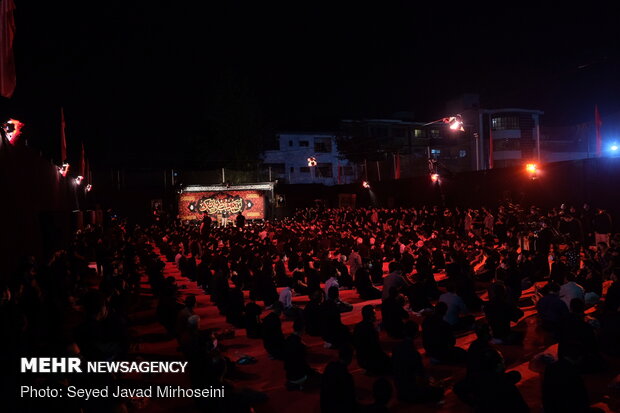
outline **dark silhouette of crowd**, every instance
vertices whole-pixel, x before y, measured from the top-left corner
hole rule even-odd
[[[86,360],[132,360],[137,344],[130,332],[130,316],[142,304],[141,281],[147,281],[157,302],[154,314],[169,336],[177,339],[179,356],[188,360],[191,387],[224,386],[232,397],[197,400],[197,407],[204,411],[245,412],[266,400],[266,394],[238,387],[243,378],[242,361],[228,358],[225,341],[236,328],[264,347],[272,363],[281,363],[286,379],[285,388],[293,392],[319,391],[322,412],[387,412],[393,397],[404,404],[441,403],[447,386],[432,379],[433,366],[464,366],[467,374],[452,386],[457,397],[477,412],[527,412],[539,406],[528,406],[518,388],[522,374],[507,368],[502,352],[504,346],[520,346],[524,339],[524,307],[532,307],[538,330],[558,345],[558,356],[545,362],[541,404],[546,413],[595,411],[584,383],[584,375],[603,374],[607,358],[620,356],[620,234],[614,234],[611,216],[602,209],[564,206],[547,210],[510,204],[478,209],[429,207],[388,209],[312,208],[299,210],[290,218],[251,222],[238,217],[221,228],[207,216],[201,223],[176,221],[144,227],[118,222],[79,231],[65,250],[57,250],[47,263],[25,258],[16,275],[2,285],[1,317],[3,366],[17,365],[20,356],[78,355]],[[183,277],[198,284],[230,326],[230,330],[215,330],[195,313],[196,297],[190,295],[181,301],[175,278],[163,276],[164,260],[175,264]],[[62,411],[121,411],[137,401],[98,400],[63,404]],[[372,405],[360,405],[350,367],[353,360],[374,381]],[[311,365],[304,336],[322,338],[325,349],[333,349],[334,358],[322,370]],[[53,386],[66,386],[78,378],[65,375],[50,377],[31,377]],[[13,382],[26,380],[13,369],[3,373],[3,392]],[[92,385],[118,382],[114,375],[79,378]],[[467,349],[457,346],[457,338],[474,331],[477,338]],[[25,411],[59,411],[53,402],[27,406]],[[361,320],[353,326],[342,323],[343,314],[360,312]],[[352,304],[341,297],[342,290],[354,290],[359,300]],[[293,334],[284,335],[282,322],[292,322]],[[534,290],[534,295],[522,297],[525,290]]]

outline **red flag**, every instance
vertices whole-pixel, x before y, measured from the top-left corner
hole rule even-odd
[[[85,161],[85,156],[84,145],[82,141],[81,147],[80,164],[79,175],[83,177],[85,177],[85,172],[86,168]]]
[[[0,95],[9,98],[13,95],[16,85],[16,76],[15,63],[13,49],[13,43],[15,32],[14,12],[15,6],[13,0],[1,0],[0,11]]]
[[[62,164],[66,162],[67,158],[67,146],[66,144],[65,125],[64,110],[65,109],[61,108],[61,155],[60,164]]]
[[[602,141],[600,129],[602,123],[599,111],[597,105],[595,105],[595,120],[596,142],[596,156],[599,157],[602,155]]]
[[[341,183],[341,166],[338,160],[337,169],[338,173],[338,177],[337,181],[340,186]]]
[[[400,167],[400,156],[398,152],[397,152],[393,154],[394,158],[394,179],[400,179],[401,174]]]

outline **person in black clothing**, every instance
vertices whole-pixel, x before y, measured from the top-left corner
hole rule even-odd
[[[353,351],[350,345],[342,345],[339,350],[339,360],[330,362],[325,369],[322,377],[320,397],[320,405],[322,413],[341,413],[348,412],[355,413],[358,409],[358,405],[356,399],[354,379],[348,369],[348,367],[352,360],[353,355]]]
[[[271,358],[276,359],[282,359],[284,355],[284,336],[282,330],[281,319],[280,319],[282,308],[280,303],[277,300],[272,307],[272,311],[263,319],[261,327],[261,333],[265,350],[266,350]]]
[[[321,304],[320,311],[320,315],[322,336],[328,348],[338,348],[345,342],[349,340],[350,333],[347,327],[342,323],[338,301],[338,287],[332,286],[328,291],[328,298]]]
[[[374,403],[363,407],[361,410],[362,413],[389,413],[389,410],[387,406],[392,396],[393,391],[391,383],[385,378],[378,378],[373,384],[373,391]]]
[[[405,299],[398,291],[396,287],[391,287],[388,298],[384,300],[381,306],[382,318],[382,323],[383,327],[390,337],[397,338],[403,338],[404,334],[403,332],[405,319],[406,321],[409,317],[408,312],[404,309]]]
[[[322,290],[316,290],[312,295],[309,303],[304,307],[302,315],[305,323],[306,331],[310,336],[316,337],[321,336],[322,327],[321,326],[321,306],[323,302],[324,296]]]
[[[244,296],[242,291],[240,287],[236,287],[229,290],[228,297],[226,303],[226,321],[231,324],[238,328],[243,328],[245,319],[244,314]]]
[[[598,345],[594,331],[592,327],[584,318],[585,305],[583,301],[577,298],[573,298],[570,304],[570,313],[566,319],[560,334],[558,349],[558,357],[563,358],[565,353],[573,355],[579,352],[579,362],[575,365],[582,373],[595,372],[601,371],[604,366],[604,361],[599,352]]]
[[[599,409],[591,408],[588,394],[583,380],[579,372],[579,365],[583,364],[583,359],[584,349],[580,349],[578,345],[565,349],[562,355],[559,356],[559,360],[549,365],[545,370],[542,388],[542,401],[545,413],[588,413],[603,412]]]
[[[403,341],[397,344],[394,348],[392,355],[394,378],[398,400],[411,403],[439,402],[443,397],[444,390],[440,387],[430,385],[428,378],[423,365],[421,356],[415,347],[414,340],[419,332],[419,327],[414,321],[409,321],[405,324],[404,333],[405,337]]]
[[[483,349],[481,354],[479,368],[474,377],[458,384],[454,389],[459,398],[474,408],[476,413],[494,413],[498,412],[519,413],[529,413],[529,409],[516,385],[521,379],[521,374],[516,371],[505,372],[504,360],[500,353],[492,348]]]
[[[507,296],[509,300],[516,304],[521,296],[522,292],[521,275],[513,261],[506,257],[501,260],[499,268],[496,271],[496,280],[502,281],[507,288]]]
[[[241,228],[243,228],[245,225],[246,218],[241,212],[236,216],[235,221],[236,227]]]
[[[262,308],[252,299],[245,305],[244,320],[247,338],[261,338],[261,325],[260,316],[262,312]]]
[[[543,293],[543,297],[538,300],[536,307],[541,326],[544,330],[548,331],[554,335],[558,336],[569,312],[567,305],[559,298],[560,285],[550,282],[540,291]]]
[[[359,366],[366,370],[366,373],[372,375],[379,375],[387,373],[391,368],[390,358],[383,350],[380,343],[378,331],[376,324],[375,308],[371,305],[367,305],[362,308],[362,316],[363,320],[355,326],[353,337]]]
[[[431,361],[435,363],[452,364],[458,364],[465,360],[466,354],[465,350],[455,346],[456,341],[451,325],[443,319],[447,311],[447,305],[443,302],[439,302],[435,307],[434,313],[426,317],[423,323],[423,345],[428,356],[431,357]]]
[[[510,323],[518,321],[523,315],[523,311],[518,308],[517,305],[507,300],[507,293],[505,285],[499,281],[490,286],[490,301],[484,307],[484,311],[491,330],[494,342],[498,344],[517,344],[522,342],[524,336],[523,332],[511,331]]]
[[[382,292],[373,286],[368,269],[368,260],[363,260],[363,266],[356,271],[355,276],[355,287],[361,299],[366,300],[372,300],[376,299],[381,298]]]
[[[286,387],[290,390],[302,390],[309,377],[315,372],[309,365],[306,360],[306,347],[301,338],[304,327],[302,318],[296,318],[293,323],[293,333],[286,339],[284,347],[284,367],[286,374]]]

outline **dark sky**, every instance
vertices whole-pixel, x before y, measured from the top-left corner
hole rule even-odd
[[[480,93],[484,105],[534,108],[546,111],[542,122],[551,125],[590,121],[596,103],[603,114],[620,111],[619,15],[610,9],[561,4],[561,8],[500,2],[483,8],[467,1],[456,7],[438,2],[327,2],[242,2],[180,1],[35,2],[16,0],[17,35],[15,44],[19,84],[13,99],[0,101],[0,110],[27,123],[30,142],[54,157],[59,131],[59,108],[64,105],[70,146],[77,148],[82,139],[95,163],[116,162],[146,164],[159,160],[179,163],[192,149],[193,138],[218,139],[213,125],[244,125],[244,134],[257,136],[276,130],[336,129],[338,119],[387,116],[398,111],[412,111],[421,122],[445,116],[445,102],[465,92]]]

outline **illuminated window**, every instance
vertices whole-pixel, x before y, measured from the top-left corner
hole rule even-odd
[[[433,138],[438,138],[440,137],[440,133],[439,129],[431,129],[430,132],[430,137]]]
[[[459,151],[459,157],[462,158],[467,156],[467,151],[462,149],[460,150]]]
[[[420,129],[415,129],[414,132],[414,137],[419,138],[425,137],[424,130]]]
[[[515,130],[519,129],[519,116],[499,116],[497,117],[493,117],[491,122],[492,124],[492,130]]]

